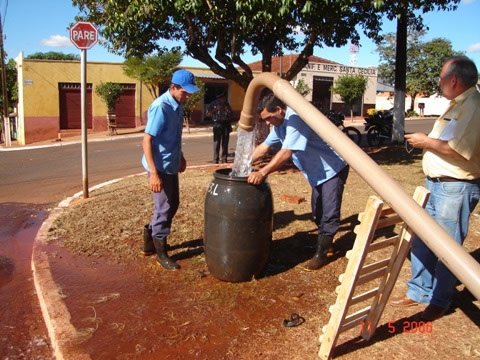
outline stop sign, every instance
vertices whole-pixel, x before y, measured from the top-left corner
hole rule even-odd
[[[97,43],[98,39],[98,32],[95,26],[88,22],[76,22],[70,29],[70,40],[77,48],[82,49],[88,49],[92,47]]]

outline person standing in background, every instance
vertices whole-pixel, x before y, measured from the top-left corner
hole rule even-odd
[[[158,263],[167,270],[173,270],[181,267],[167,255],[167,238],[170,233],[172,221],[178,209],[179,203],[179,183],[178,174],[186,170],[186,161],[181,150],[181,142],[183,126],[183,110],[182,106],[192,94],[199,90],[195,83],[193,74],[186,70],[182,69],[174,72],[169,89],[152,103],[148,110],[143,145],[144,154],[142,160],[142,164],[147,172],[149,180],[149,187],[153,194],[154,210],[150,223],[144,226],[144,244],[143,251],[144,255],[152,255],[156,253]]]
[[[220,160],[220,147],[221,149],[221,163],[227,163],[228,157],[228,152],[229,136],[232,129],[231,124],[233,116],[232,110],[226,98],[226,94],[223,92],[218,95],[216,99],[209,104],[207,111],[207,115],[211,117],[213,121],[213,161],[218,164]]]

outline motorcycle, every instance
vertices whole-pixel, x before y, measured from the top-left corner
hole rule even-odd
[[[349,126],[345,126],[344,123],[345,118],[344,114],[340,112],[336,112],[332,110],[329,110],[325,115],[332,123],[338,127],[354,142],[358,145],[360,145],[361,141],[361,132],[357,129],[355,127]]]
[[[372,115],[365,118],[366,122],[364,123],[367,140],[368,145],[372,147],[381,146],[386,142],[390,141],[392,136],[393,120],[393,112],[389,110],[382,111],[377,111]]]

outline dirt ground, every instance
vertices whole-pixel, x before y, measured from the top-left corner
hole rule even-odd
[[[316,237],[315,225],[311,219],[310,188],[302,175],[290,167],[267,178],[274,196],[274,231],[270,258],[262,276],[249,282],[237,283],[221,282],[209,274],[202,243],[205,193],[215,169],[211,168],[188,170],[181,176],[181,202],[169,241],[172,255],[182,267],[179,271],[167,272],[157,265],[153,257],[143,257],[139,252],[142,242],[142,228],[151,215],[152,203],[145,176],[134,176],[92,192],[89,199],[76,201],[59,217],[50,230],[50,257],[56,281],[60,284],[66,303],[72,311],[72,322],[79,332],[78,343],[96,359],[316,359],[320,344],[319,337],[330,316],[328,309],[336,300],[335,288],[339,285],[338,277],[344,272],[347,264],[345,254],[352,246],[355,239],[353,229],[358,223],[357,217],[374,191],[351,169],[344,195],[341,228],[335,239],[335,253],[330,262],[318,271],[307,271],[301,265],[313,255]],[[460,284],[451,311],[427,328],[413,328],[412,322],[423,307],[400,309],[387,306],[373,338],[367,342],[358,337],[359,329],[353,329],[341,335],[333,357],[344,359],[370,358],[375,359],[453,359],[480,358],[480,303]],[[407,154],[403,148],[389,147],[371,151],[370,156],[411,194],[423,181],[419,153]],[[480,210],[478,206],[471,220],[470,233],[465,245],[475,258],[479,259],[480,231]],[[409,274],[409,263],[407,259],[392,295],[403,295]],[[295,312],[305,319],[305,323],[288,329],[281,324]],[[292,202],[287,199],[295,198],[300,201]]]

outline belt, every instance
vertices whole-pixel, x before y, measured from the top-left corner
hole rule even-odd
[[[427,176],[427,178],[429,181],[436,182],[461,182],[474,183],[478,183],[480,182],[480,178],[476,179],[459,179],[451,177],[446,176],[440,177],[434,177],[434,178]]]

